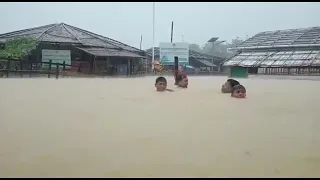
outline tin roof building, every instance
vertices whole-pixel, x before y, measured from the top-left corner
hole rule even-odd
[[[320,27],[311,27],[309,28],[293,29],[261,32],[248,39],[236,47],[230,49],[237,51],[236,55],[221,63],[222,66],[234,67],[257,68],[291,68],[320,67]]]
[[[108,67],[113,66],[118,69],[124,69],[127,73],[125,65],[130,67],[138,64],[140,60],[146,56],[145,51],[139,49],[126,44],[107,37],[90,32],[86,30],[63,23],[56,23],[37,27],[0,34],[0,44],[2,44],[9,40],[19,38],[31,38],[36,40],[38,44],[35,51],[29,59],[35,62],[41,62],[42,50],[46,49],[53,50],[69,50],[71,54],[71,64],[80,63],[84,63],[88,68],[90,72],[97,71],[110,71]]]

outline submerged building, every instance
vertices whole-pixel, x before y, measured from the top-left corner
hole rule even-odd
[[[143,58],[145,58],[145,52],[141,50],[123,43],[88,31],[63,23],[58,23],[22,30],[1,34],[0,35],[0,42],[4,43],[8,40],[16,38],[34,38],[37,42],[37,47],[27,59],[28,60],[34,62],[41,62],[51,60],[58,63],[62,60],[69,66],[82,66],[82,71],[91,73],[100,72],[107,74],[131,74],[136,68],[139,61]]]
[[[198,69],[211,71],[214,70],[214,71],[219,69],[218,68],[219,64],[225,60],[225,58],[210,55],[198,52],[193,50],[189,50],[189,65],[194,67]],[[152,48],[150,48],[146,50],[148,62],[150,62],[150,66],[151,66],[152,52]],[[158,61],[159,61],[160,52],[160,48],[159,47],[155,47],[155,60]]]
[[[248,73],[261,74],[297,74],[316,75],[320,75],[320,27],[311,27],[309,28],[293,29],[261,32],[248,39],[236,47],[230,49],[238,52],[234,56],[224,61],[221,65],[226,67],[235,68],[244,68]]]

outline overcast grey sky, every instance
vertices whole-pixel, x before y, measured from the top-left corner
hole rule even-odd
[[[155,46],[158,46],[159,42],[165,42],[170,41],[170,37],[171,21],[174,21],[174,42],[182,42],[182,34],[185,42],[203,45],[207,40],[214,36],[220,37],[220,40],[230,40],[236,37],[245,38],[246,35],[252,36],[257,33],[262,31],[295,28],[300,28],[316,26],[320,26],[320,3],[255,3],[208,3],[156,3],[155,40]],[[148,2],[138,3],[139,2],[127,3],[122,2],[116,3],[14,3],[0,2],[0,33],[2,33],[49,24],[63,22],[117,40],[135,47],[139,47],[141,33],[143,36],[143,50],[152,46],[152,2]]]

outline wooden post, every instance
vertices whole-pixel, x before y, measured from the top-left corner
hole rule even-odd
[[[29,76],[31,79],[32,75],[32,63],[31,61],[29,68]]]
[[[23,75],[23,71],[22,73],[23,67],[23,60],[20,60],[20,76],[22,79]]]
[[[8,60],[6,66],[7,66],[6,69],[6,76],[8,79],[9,75],[9,72],[11,68],[11,60]]]
[[[82,63],[79,63],[77,72],[82,72]]]
[[[174,59],[174,70],[177,71],[178,71],[179,65],[179,61],[177,60],[179,60],[177,56],[175,56]]]
[[[51,76],[52,64],[52,60],[49,60],[48,74],[48,78],[52,77]]]
[[[94,56],[92,63],[92,68],[91,70],[94,74],[96,71],[96,56]]]
[[[56,67],[56,79],[58,79],[59,75],[59,64],[57,64]]]
[[[64,60],[63,63],[63,70],[66,70],[66,64]]]
[[[174,79],[175,83],[173,84],[177,85],[178,84],[177,79],[179,64],[179,58],[176,56],[174,56]]]
[[[130,74],[130,65],[131,67],[130,59],[128,57],[127,70],[127,76],[131,75]]]
[[[107,61],[105,57],[104,61],[105,59],[104,64],[104,72],[103,76],[106,76],[107,74]]]
[[[110,67],[109,69],[110,61],[109,57],[107,57],[106,64],[106,68],[108,77],[110,75],[111,75],[112,72],[110,72]]]
[[[134,62],[133,58],[129,60],[130,62],[130,67],[129,65],[130,72],[129,70],[129,75],[132,76],[133,72],[133,68]]]
[[[62,69],[63,73],[62,71],[62,77],[64,77],[64,74],[66,73],[64,73],[66,69],[66,65],[64,60],[63,63],[63,71]]]

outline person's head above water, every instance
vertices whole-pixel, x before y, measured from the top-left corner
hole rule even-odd
[[[174,78],[175,82],[174,85],[178,85],[177,77],[180,75],[182,76],[186,76],[186,75],[183,68],[181,67],[179,67],[178,70],[174,70]]]
[[[233,79],[229,79],[225,82],[226,83],[222,85],[221,92],[224,93],[230,93],[232,92],[232,88],[237,85],[239,85],[241,84],[237,81]]]
[[[165,91],[167,87],[167,82],[166,78],[162,77],[158,77],[155,82],[155,86],[157,91]]]
[[[246,98],[246,90],[244,86],[239,84],[240,85],[236,85],[232,88],[231,97],[240,98]]]
[[[179,73],[175,78],[176,84],[178,87],[187,88],[188,86],[188,79],[186,75],[184,74]]]

